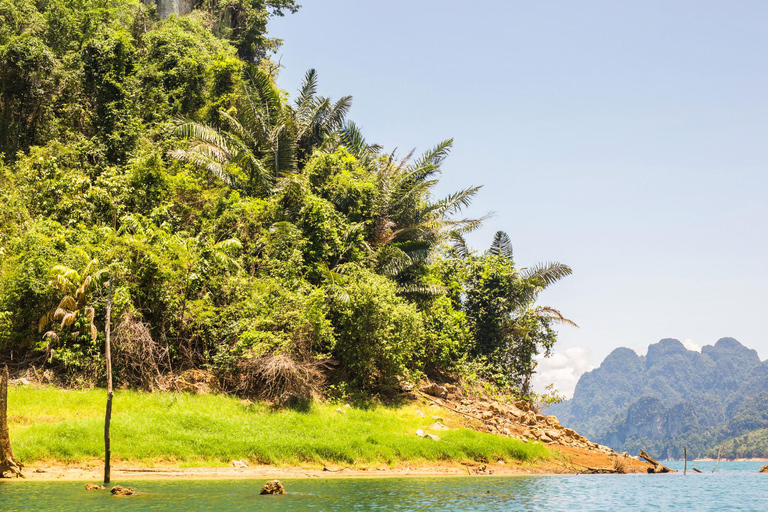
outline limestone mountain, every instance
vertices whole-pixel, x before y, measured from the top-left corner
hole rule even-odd
[[[733,338],[722,338],[713,346],[705,346],[700,353],[686,349],[680,341],[666,338],[650,346],[647,355],[640,356],[628,348],[617,348],[603,362],[600,367],[583,375],[577,385],[572,399],[548,408],[547,413],[557,415],[563,425],[582,432],[589,437],[618,451],[636,452],[644,449],[664,458],[681,458],[684,446],[692,457],[715,454],[719,444],[757,429],[768,428],[768,366],[768,362],[761,363],[756,351],[746,347]]]

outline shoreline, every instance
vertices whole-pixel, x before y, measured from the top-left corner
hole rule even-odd
[[[346,466],[339,465],[275,466],[271,465],[202,467],[182,467],[168,463],[149,466],[137,461],[125,461],[112,464],[112,482],[144,480],[219,480],[337,478],[382,478],[468,476],[539,476],[589,473],[593,469],[611,470],[613,461],[606,453],[563,446],[550,446],[552,459],[532,462],[524,462],[513,460],[488,463],[467,460],[439,462],[402,462],[392,466],[381,464]],[[103,466],[97,459],[79,463],[63,464],[56,461],[42,461],[24,467],[24,478],[5,479],[2,481],[66,481],[88,483],[102,482],[103,476]],[[649,464],[628,458],[626,473],[646,473]]]

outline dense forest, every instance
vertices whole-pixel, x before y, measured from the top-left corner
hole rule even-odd
[[[556,339],[555,324],[569,322],[557,310],[536,304],[539,292],[572,272],[565,264],[549,263],[521,268],[514,263],[510,238],[499,231],[484,252],[470,251],[463,237],[483,222],[462,215],[480,188],[475,186],[440,198],[432,194],[453,141],[445,141],[422,153],[398,155],[368,141],[348,116],[353,99],[320,96],[318,74],[311,69],[292,96],[275,86],[280,67],[269,58],[280,43],[266,35],[269,18],[298,10],[293,0],[205,0],[189,15],[159,20],[155,6],[132,0],[0,0],[0,337],[0,359],[17,371],[29,369],[67,386],[103,384],[106,303],[111,295],[115,377],[119,385],[162,390],[190,371],[204,371],[220,390],[279,400],[318,393],[387,392],[425,377],[459,379],[527,396],[537,353],[548,353]]]

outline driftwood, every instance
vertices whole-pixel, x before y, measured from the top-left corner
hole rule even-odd
[[[698,469],[694,467],[692,467],[692,470],[697,473],[701,473],[703,472]]]
[[[0,373],[0,478],[6,472],[10,472],[17,477],[23,477],[22,471],[24,466],[15,459],[11,448],[7,416],[7,389],[9,378],[8,369],[6,365]]]
[[[712,471],[713,474],[717,468],[718,464],[719,465],[721,454],[721,448],[719,448],[718,451],[718,455],[716,464]]]
[[[678,472],[663,465],[651,457],[643,450],[639,451],[639,456],[654,466],[648,469],[648,473],[673,473]]]

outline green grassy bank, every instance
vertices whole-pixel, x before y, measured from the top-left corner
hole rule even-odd
[[[423,462],[484,458],[531,461],[549,458],[544,446],[460,428],[431,432],[427,427],[435,421],[431,416],[439,414],[449,427],[457,421],[449,412],[415,404],[396,407],[348,408],[345,413],[336,412],[338,405],[314,404],[307,411],[275,410],[261,404],[251,404],[230,396],[132,392],[120,391],[115,396],[112,427],[112,451],[114,459],[149,464],[171,462],[184,466],[214,466],[227,464],[234,459],[246,459],[254,463],[284,465],[323,463],[352,464],[395,464],[402,461]],[[24,386],[9,389],[9,423],[14,454],[26,465],[39,461],[82,462],[103,457],[103,420],[106,395],[105,390],[65,390],[56,388]],[[440,441],[421,438],[414,434],[420,428],[440,436]]]

